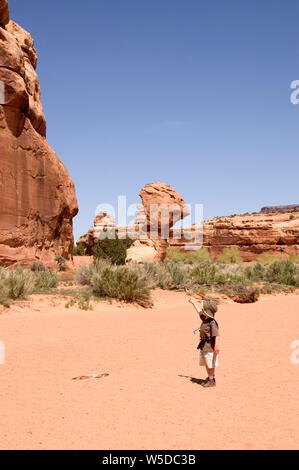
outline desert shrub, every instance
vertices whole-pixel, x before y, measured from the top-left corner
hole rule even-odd
[[[187,263],[194,263],[198,261],[206,260],[210,260],[211,258],[208,250],[206,247],[202,247],[197,250],[193,251],[186,250],[182,251],[181,251],[176,247],[168,247],[167,250],[166,260],[173,261],[181,261]]]
[[[170,279],[170,286],[168,287],[175,288],[183,287],[187,280],[187,273],[185,268],[184,267],[184,263],[169,262],[165,262],[164,265],[166,274],[166,278]]]
[[[170,272],[166,270],[164,262],[144,262],[141,268],[143,274],[151,280],[153,287],[157,287],[163,289],[170,289],[173,283]]]
[[[45,266],[42,262],[36,261],[32,263],[31,268],[30,266],[31,271],[36,272],[41,272],[46,271],[46,267]]]
[[[65,270],[66,260],[65,258],[60,255],[56,255],[55,258],[55,262],[57,263],[58,269],[59,271],[63,271]]]
[[[282,258],[282,256],[280,255],[275,255],[268,252],[262,252],[257,258],[257,262],[258,262],[263,265],[268,265]]]
[[[288,260],[279,260],[281,261],[276,261],[268,266],[265,274],[265,278],[268,282],[275,283],[284,284],[290,286],[294,286],[299,287],[299,267],[295,264]]]
[[[108,260],[113,264],[120,265],[126,264],[125,263],[127,253],[127,249],[133,241],[127,237],[126,239],[112,238],[106,238],[101,239],[100,238],[93,248],[93,255],[95,260],[100,258]]]
[[[93,263],[91,263],[84,265],[79,266],[79,267],[76,272],[76,277],[75,275],[76,282],[82,285],[91,285],[91,279],[94,273],[101,273],[104,268],[109,268],[111,265],[109,261],[105,259],[98,258],[93,261]]]
[[[75,256],[84,256],[85,252],[85,249],[83,245],[79,243],[75,246],[74,245],[73,254]]]
[[[208,262],[206,263],[202,263],[197,266],[193,269],[191,273],[191,277],[196,284],[205,285],[211,285],[215,281],[216,273],[216,268],[214,264]]]
[[[34,276],[32,272],[21,267],[18,267],[14,270],[7,270],[6,275],[6,281],[5,281],[7,293],[9,298],[13,300],[22,299],[26,298],[26,296],[31,294],[34,290]]]
[[[218,262],[227,263],[242,263],[242,258],[239,253],[239,251],[237,247],[227,247],[223,249],[222,253],[218,255],[217,260]]]
[[[227,284],[223,290],[225,294],[236,302],[241,303],[252,303],[257,301],[259,296],[259,291],[255,287],[249,286],[245,286],[244,284],[240,283],[229,283],[231,284]]]
[[[94,266],[91,262],[90,264],[79,266],[79,267],[76,272],[76,282],[77,282],[82,285],[90,285],[92,275],[93,275],[95,271]]]
[[[34,278],[34,282],[35,290],[37,290],[47,288],[56,288],[58,284],[58,278],[57,274],[48,269],[47,270],[38,272],[35,273]]]
[[[81,292],[78,298],[78,305],[79,309],[87,311],[88,310],[92,310],[92,307],[90,303],[91,295],[91,293],[87,291],[85,292]]]
[[[261,263],[256,263],[256,264],[249,266],[246,267],[244,273],[246,278],[252,281],[259,281],[263,280],[265,275],[266,269]]]
[[[94,273],[91,279],[91,284],[93,292],[99,296],[114,298],[128,302],[135,302],[145,307],[150,306],[151,305],[150,298],[150,290],[152,286],[149,278],[148,278],[137,269],[135,267],[117,266],[113,266],[110,268],[105,268],[99,273]]]
[[[5,269],[0,267],[0,304],[5,305],[3,306],[8,307],[9,305],[9,290],[7,282],[7,273]]]

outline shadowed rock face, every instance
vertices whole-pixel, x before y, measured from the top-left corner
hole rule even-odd
[[[46,123],[42,107],[38,77],[36,73],[37,55],[30,34],[9,19],[6,0],[0,0],[0,265],[7,266],[19,263],[28,264],[37,259],[49,264],[53,262],[54,254],[60,254],[68,259],[72,256],[73,242],[72,220],[78,211],[74,185],[65,167],[46,141]]]

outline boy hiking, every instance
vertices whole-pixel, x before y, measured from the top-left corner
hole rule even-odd
[[[212,387],[216,386],[215,373],[215,369],[218,365],[219,343],[219,327],[214,317],[217,311],[217,303],[213,300],[205,300],[199,304],[194,298],[190,297],[188,300],[192,304],[199,314],[202,323],[199,329],[200,331],[200,341],[197,349],[200,349],[200,366],[205,366],[208,374],[208,376],[202,384],[203,387]]]

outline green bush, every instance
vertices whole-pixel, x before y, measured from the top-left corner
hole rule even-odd
[[[268,266],[266,271],[265,278],[268,282],[274,283],[285,284],[285,285],[299,287],[299,267],[295,264],[288,260],[279,260],[281,261],[276,261]]]
[[[41,289],[56,288],[59,282],[57,274],[47,269],[47,270],[40,272],[36,272],[34,277],[34,281],[35,291],[37,291]]]
[[[140,271],[134,267],[118,266],[113,266],[110,268],[105,268],[99,273],[94,273],[91,279],[91,284],[93,292],[100,297],[105,297],[114,298],[128,302],[135,302],[145,307],[151,306],[150,295],[150,290],[152,286],[149,278],[143,275]]]
[[[26,296],[32,294],[34,290],[34,276],[32,272],[21,267],[18,267],[14,270],[7,270],[6,275],[6,279],[5,283],[7,289],[8,297],[13,300],[22,299],[26,298]]]
[[[266,269],[261,263],[256,263],[256,264],[249,266],[246,267],[244,273],[246,278],[252,281],[261,281],[263,280],[265,275]]]
[[[110,262],[105,259],[98,258],[100,259],[94,259],[93,263],[85,264],[87,265],[82,265],[77,269],[76,274],[76,282],[82,285],[91,285],[91,279],[94,273],[100,273],[104,268],[108,268],[111,266]]]
[[[116,235],[116,238],[107,238],[99,239],[93,248],[93,256],[95,260],[100,258],[108,260],[113,264],[117,265],[121,265],[125,264],[126,257],[127,253],[127,248],[129,248],[134,241],[129,238],[128,237],[124,239],[119,239]]]
[[[76,256],[84,256],[85,253],[85,249],[83,245],[79,243],[74,247],[73,251],[73,255]]]
[[[91,281],[91,278],[95,271],[94,266],[91,262],[90,264],[79,266],[79,267],[76,272],[76,282],[77,282],[82,285],[90,285]]]
[[[187,274],[183,263],[169,262],[164,263],[166,278],[167,279],[171,281],[171,288],[179,288],[184,286],[187,280]]]
[[[36,272],[41,272],[46,271],[46,267],[45,266],[42,262],[36,261],[32,263],[31,268],[30,266],[31,271]]]
[[[196,284],[203,285],[211,285],[215,281],[216,273],[216,268],[214,264],[210,263],[201,263],[201,264],[197,266],[193,269],[191,273],[191,277]]]
[[[218,255],[217,260],[218,262],[227,263],[241,263],[243,262],[242,258],[239,253],[239,251],[237,247],[227,247],[223,249],[222,254]]]

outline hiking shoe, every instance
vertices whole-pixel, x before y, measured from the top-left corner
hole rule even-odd
[[[213,379],[209,379],[209,378],[201,385],[204,387],[212,387],[216,386],[216,382],[215,378]]]

